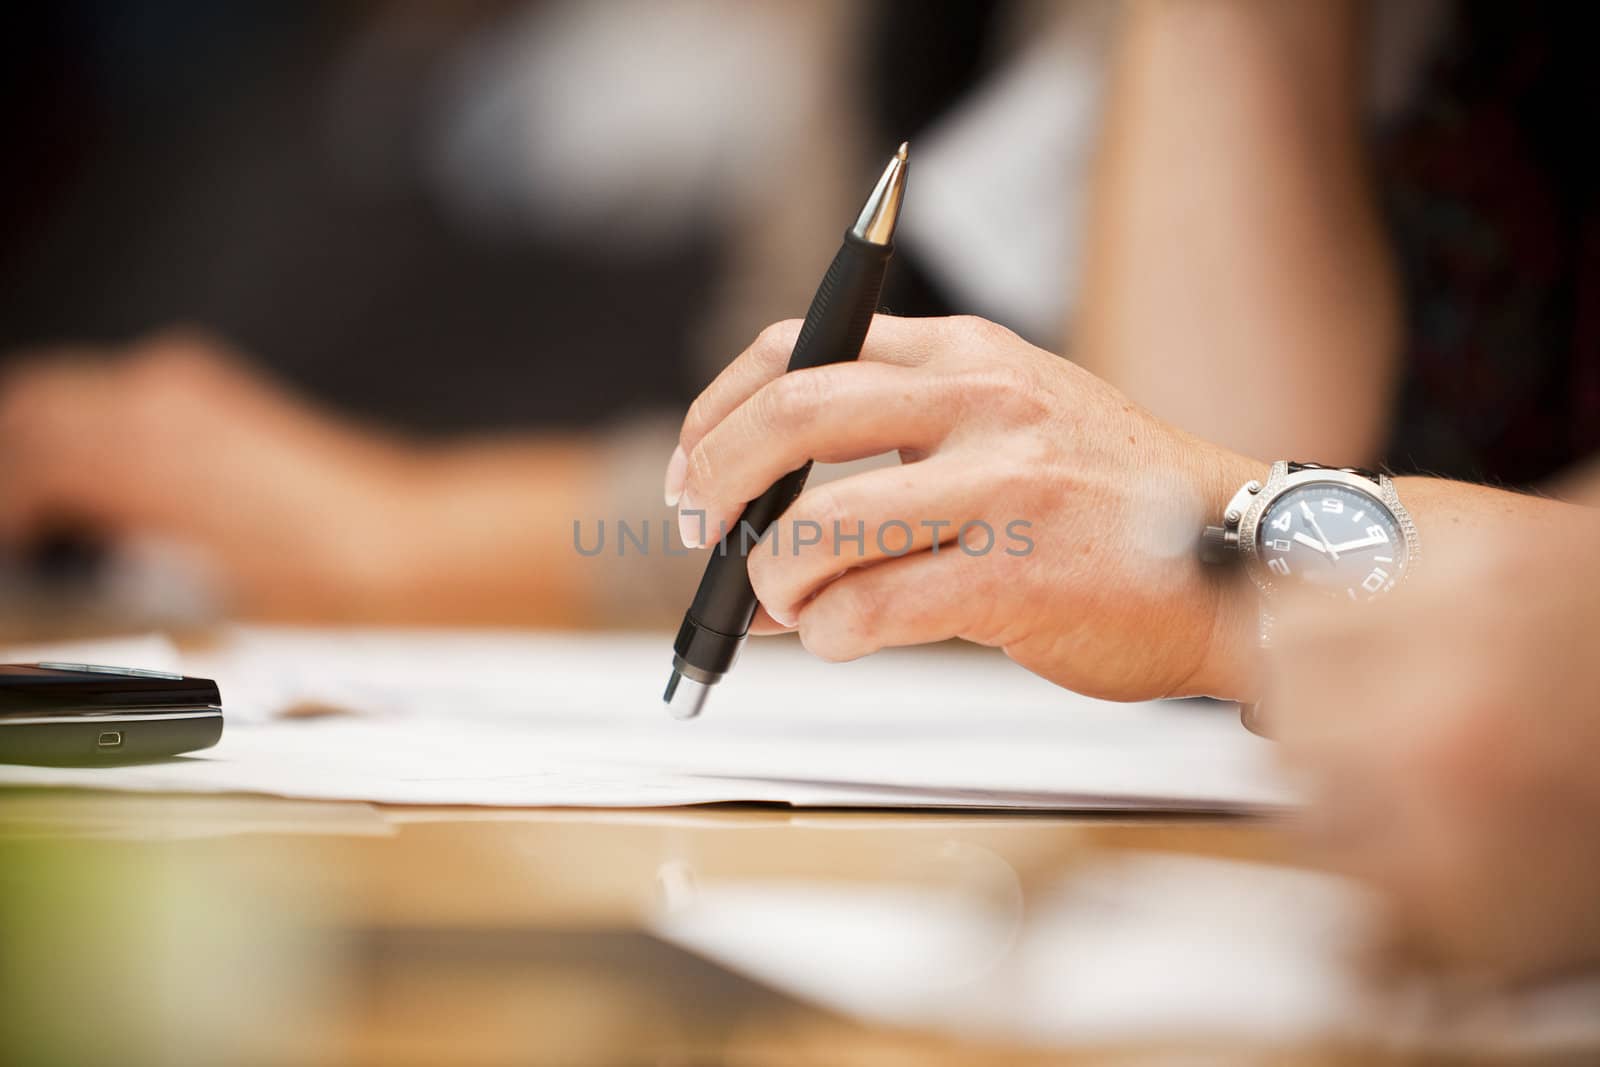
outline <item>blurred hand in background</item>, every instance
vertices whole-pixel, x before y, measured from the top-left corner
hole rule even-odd
[[[1600,519],[1572,507],[1561,522],[1546,521],[1429,545],[1432,555],[1407,587],[1371,612],[1333,613],[1303,604],[1286,613],[1276,630],[1267,725],[1312,793],[1309,827],[1333,865],[1371,881],[1392,903],[1406,947],[1447,965],[1525,974],[1600,960],[1600,848],[1600,776],[1594,772],[1600,749]]]
[[[237,600],[267,614],[300,606],[313,596],[329,602],[347,598],[374,546],[361,544],[354,525],[396,518],[405,450],[398,443],[359,434],[314,411],[255,372],[219,342],[199,332],[158,333],[121,350],[56,350],[25,358],[11,367],[0,385],[0,455],[10,473],[0,511],[0,534],[13,549],[63,529],[104,535],[160,538],[199,550]]]
[[[194,331],[169,331],[120,349],[53,350],[15,360],[0,382],[0,462],[8,472],[0,507],[0,541],[16,552],[45,536],[82,531],[109,542],[158,541],[182,550],[204,570],[229,611],[249,617],[413,621],[578,621],[585,610],[573,569],[552,567],[538,548],[562,549],[584,479],[581,444],[559,439],[423,446],[329,415],[271,381],[214,338]]]

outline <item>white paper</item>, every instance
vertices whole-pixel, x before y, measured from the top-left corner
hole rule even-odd
[[[0,767],[0,783],[184,792],[258,792],[292,797],[397,803],[533,806],[659,806],[727,801],[882,807],[954,806],[1064,810],[1235,810],[1274,807],[1293,801],[1273,769],[1269,746],[1242,730],[1231,708],[1193,703],[1117,705],[1074,696],[994,654],[954,646],[890,651],[847,665],[822,664],[789,640],[753,640],[698,721],[671,720],[659,698],[671,661],[666,635],[549,635],[486,631],[332,631],[241,627],[205,650],[181,656],[183,671],[218,679],[228,723],[218,747],[174,760],[120,768]]]
[[[997,872],[988,872],[979,891],[960,885],[745,882],[701,883],[668,904],[651,923],[658,936],[813,1003],[874,1023],[948,1030],[1048,1044],[1247,1036],[1272,1040],[1349,1035],[1371,1020],[1352,956],[1373,926],[1366,899],[1354,887],[1328,875],[1206,858],[1133,853],[1112,857],[1029,895],[996,891]]]
[[[45,662],[78,663],[115,667],[129,667],[170,672],[182,670],[182,660],[176,645],[164,635],[156,633],[66,642],[54,642],[9,646],[0,652],[0,663],[34,663]]]
[[[881,1025],[923,1028],[1042,1046],[1073,1047],[1151,1042],[1187,1046],[1247,1040],[1266,1048],[1353,1040],[1374,1048],[1502,1059],[1529,1053],[1591,1053],[1600,1039],[1600,976],[1582,973],[1463,999],[1451,986],[1415,981],[1401,990],[1371,985],[1362,955],[1381,925],[1373,898],[1355,882],[1316,872],[1195,856],[1107,851],[1062,879],[1024,892],[1018,873],[992,852],[981,872],[977,853],[943,883],[703,881],[691,870],[678,871],[651,925],[656,935],[770,986],[839,1013]]]

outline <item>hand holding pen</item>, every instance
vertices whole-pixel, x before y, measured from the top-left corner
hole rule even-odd
[[[1193,534],[1258,464],[1162,423],[1080,368],[983,319],[871,317],[904,185],[904,159],[895,159],[818,292],[806,323],[768,329],[703,392],[685,420],[667,486],[691,532],[733,530],[725,548],[715,545],[699,590],[678,634],[666,702],[681,717],[695,716],[752,629],[795,628],[808,649],[828,661],[852,659],[887,646],[962,639],[1002,648],[1022,665],[1070,689],[1117,700],[1181,694],[1247,695],[1253,667],[1249,609],[1198,563]],[[904,464],[866,471],[802,492],[811,461],[841,462],[898,451]],[[739,523],[761,533],[780,517],[781,551],[751,550]],[[822,532],[811,544],[793,536],[800,528]],[[823,322],[830,343],[816,343]]]
[[[674,645],[673,670],[663,699],[678,717],[693,717],[702,710],[710,688],[730,669],[749,630],[757,603],[746,566],[753,539],[742,536],[747,529],[758,538],[795,500],[804,488],[812,464],[809,456],[749,501],[728,539],[714,552]],[[787,359],[788,372],[856,359],[877,306],[905,191],[907,145],[903,143],[884,171],[824,277]],[[686,544],[705,540],[685,526]]]

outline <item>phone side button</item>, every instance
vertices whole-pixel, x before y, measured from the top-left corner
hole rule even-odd
[[[98,735],[97,746],[100,748],[111,748],[120,747],[123,742],[123,733],[120,731],[103,731]]]

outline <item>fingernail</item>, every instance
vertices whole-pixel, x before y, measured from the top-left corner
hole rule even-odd
[[[704,511],[692,507],[685,498],[680,505],[678,520],[680,538],[685,547],[695,549],[701,547],[701,538],[705,521]]]
[[[796,613],[790,612],[780,612],[770,607],[767,607],[767,613],[773,620],[783,627],[792,629],[796,624]]]
[[[678,504],[686,478],[687,458],[681,446],[675,446],[666,469],[664,488],[665,505],[674,506]]]

